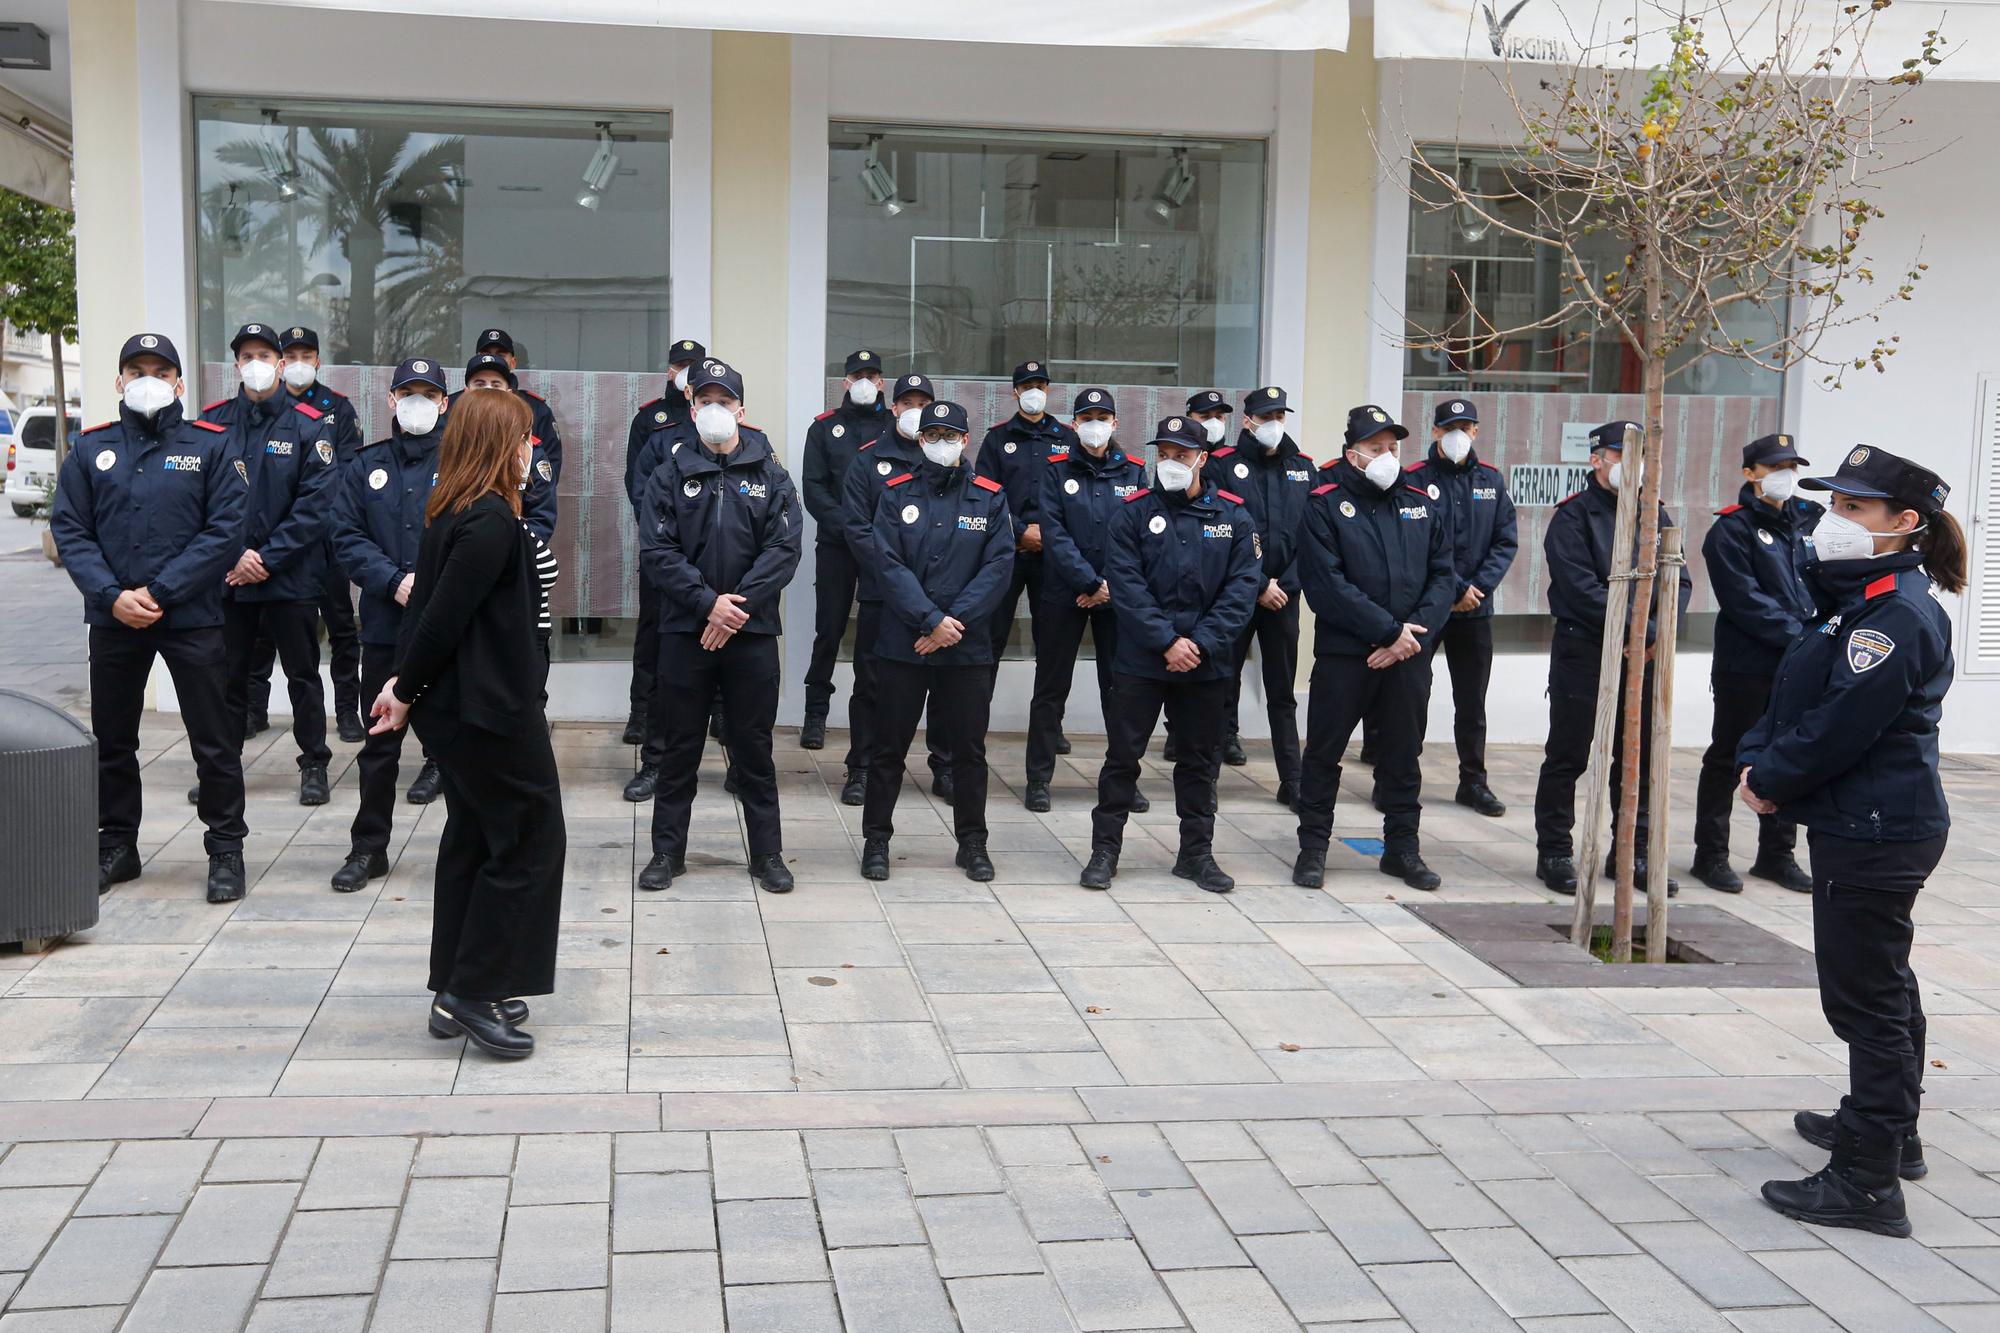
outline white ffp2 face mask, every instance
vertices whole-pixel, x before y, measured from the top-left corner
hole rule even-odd
[[[921,421],[922,410],[916,406],[904,410],[897,415],[897,433],[904,438],[913,441],[917,439]]]
[[[242,384],[253,393],[263,393],[272,388],[278,380],[278,370],[272,363],[263,361],[245,361],[239,367],[239,374]]]
[[[731,409],[719,403],[709,403],[701,406],[694,412],[694,422],[700,442],[712,446],[729,442],[737,434],[737,417]]]
[[[1175,460],[1162,458],[1156,463],[1155,480],[1161,490],[1171,493],[1181,493],[1187,491],[1194,479],[1195,471],[1192,466]]]
[[[684,365],[674,373],[672,382],[676,390],[685,394],[689,378],[689,367]]]
[[[921,446],[922,452],[931,463],[941,467],[952,467],[958,463],[962,455],[965,444],[964,437],[954,437],[947,439],[922,441]]]
[[[178,395],[168,381],[149,375],[140,375],[125,384],[121,397],[126,407],[135,413],[150,419],[174,401]]]
[[[1207,419],[1203,423],[1206,438],[1209,444],[1218,444],[1223,440],[1226,430],[1226,423],[1221,417]]]
[[[1045,390],[1034,388],[1023,390],[1019,396],[1019,405],[1022,412],[1029,415],[1040,415],[1047,407],[1047,394]]]
[[[1624,483],[1624,473],[1622,459],[1613,464],[1606,477],[1606,482],[1610,490],[1615,493],[1621,491]]]
[[[1114,431],[1114,423],[1110,421],[1096,420],[1087,420],[1077,424],[1076,429],[1080,441],[1084,447],[1094,453],[1101,452],[1109,443]]]
[[[1275,450],[1282,442],[1285,435],[1285,423],[1278,419],[1270,419],[1258,423],[1253,430],[1253,434],[1258,443],[1267,450]]]
[[[875,381],[863,378],[854,381],[848,388],[848,397],[856,406],[867,407],[875,404],[880,394],[880,387]]]
[[[1796,493],[1799,478],[1796,469],[1784,469],[1765,476],[1759,483],[1760,492],[1763,497],[1782,505],[1791,500]]]
[[[310,387],[316,380],[316,368],[310,363],[303,361],[287,362],[282,373],[282,377],[287,385],[294,390],[302,391]]]
[[[412,394],[398,400],[395,413],[398,424],[406,433],[413,435],[426,435],[435,428],[440,414],[438,405],[420,394]]]
[[[1393,487],[1401,471],[1399,457],[1393,452],[1388,452],[1377,456],[1368,461],[1362,470],[1368,481],[1380,490],[1387,492]]]
[[[1923,524],[1906,532],[1878,534],[1843,515],[1829,511],[1819,521],[1808,540],[1812,547],[1814,557],[1822,563],[1871,559],[1876,557],[1875,540],[1877,536],[1908,536],[1923,530]]]
[[[1469,455],[1472,447],[1472,437],[1465,431],[1458,428],[1446,431],[1439,441],[1440,449],[1453,464],[1462,464]]]

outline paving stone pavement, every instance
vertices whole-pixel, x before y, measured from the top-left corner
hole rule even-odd
[[[2000,1328],[2000,839],[1990,832],[2000,784],[1986,760],[1953,760],[1946,776],[1958,821],[1949,858],[1920,901],[1916,965],[1931,1016],[1926,1182],[1907,1188],[1918,1239],[1903,1243],[1802,1227],[1764,1209],[1756,1184],[1824,1161],[1789,1130],[1790,1110],[1835,1102],[1844,1059],[1806,989],[1527,989],[1480,963],[1403,909],[1410,892],[1343,847],[1323,892],[1288,885],[1293,822],[1275,803],[1268,749],[1223,777],[1216,853],[1241,887],[1220,899],[1172,877],[1168,804],[1134,822],[1116,888],[1096,895],[1073,883],[1088,844],[1090,741],[1061,770],[1050,815],[1020,809],[1021,738],[996,737],[991,811],[997,881],[974,886],[950,866],[949,812],[907,783],[892,880],[858,878],[858,813],[836,803],[840,741],[817,754],[779,747],[794,895],[757,895],[744,872],[741,826],[712,756],[704,770],[688,874],[664,895],[636,893],[649,811],[619,799],[632,754],[601,728],[558,728],[570,837],[558,992],[534,1000],[538,1055],[506,1065],[425,1033],[423,982],[439,808],[399,805],[392,875],[354,896],[328,890],[356,804],[355,747],[339,746],[333,804],[299,808],[288,737],[251,743],[249,897],[231,909],[202,902],[200,830],[182,796],[193,770],[174,717],[146,718],[145,876],[105,898],[101,924],[40,957],[0,952],[0,1333],[65,1329],[1196,1329],[1873,1330]],[[1496,750],[1494,785],[1517,813],[1486,821],[1430,789],[1424,833],[1448,902],[1540,901],[1526,812],[1538,753]],[[1809,947],[1808,902],[1756,881],[1741,898],[1683,892]],[[1380,831],[1351,766],[1337,831],[1359,839]],[[1679,757],[1674,828],[1684,838],[1695,763]]]

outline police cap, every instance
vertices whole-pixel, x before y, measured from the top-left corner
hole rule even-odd
[[[301,326],[293,326],[282,332],[279,348],[281,353],[296,346],[305,348],[316,353],[320,350],[320,341],[318,333],[313,329]]]
[[[247,342],[261,342],[269,346],[275,351],[281,350],[279,343],[279,335],[268,326],[260,323],[248,323],[240,327],[229,344],[232,355],[240,355],[242,346]]]
[[[1244,411],[1246,415],[1260,416],[1289,411],[1288,395],[1283,388],[1276,386],[1266,386],[1253,390],[1245,396]]]
[[[739,372],[721,361],[705,357],[689,371],[688,391],[691,396],[704,387],[712,385],[722,387],[740,403],[744,401],[743,381]]]
[[[1807,489],[1830,491],[1854,497],[1885,499],[1931,516],[1941,511],[1950,493],[1949,487],[1936,473],[1878,447],[1860,445],[1848,453],[1833,476],[1805,478],[1798,484]]]
[[[1591,450],[1609,449],[1622,452],[1628,429],[1635,433],[1643,434],[1643,430],[1637,423],[1621,420],[1615,420],[1603,424],[1589,431]]]
[[[1190,414],[1199,412],[1218,411],[1229,414],[1234,410],[1221,393],[1215,390],[1204,390],[1191,395],[1188,400],[1186,410]]]
[[[427,358],[412,358],[399,362],[389,384],[392,391],[418,382],[442,390],[447,389],[441,365]]]
[[[505,354],[512,355],[516,353],[515,343],[510,334],[504,330],[496,328],[488,328],[481,331],[475,342],[475,352],[483,352],[490,348],[497,348]]]
[[[870,371],[880,373],[882,366],[880,355],[870,350],[857,350],[848,354],[845,363],[845,374],[850,376]]]
[[[1760,437],[1746,446],[1743,452],[1743,466],[1772,465],[1783,462],[1792,462],[1809,466],[1809,461],[1798,454],[1795,447],[1795,437],[1789,434],[1780,433]]]
[[[898,400],[910,393],[921,393],[934,401],[937,396],[936,389],[932,381],[924,374],[912,372],[903,376],[896,381],[890,398],[892,402]]]
[[[668,354],[668,366],[691,365],[707,356],[705,347],[697,341],[690,339],[682,339],[672,344]]]
[[[1045,363],[1033,359],[1015,367],[1012,373],[1012,384],[1016,387],[1033,382],[1049,382],[1051,378]]]
[[[173,342],[163,335],[143,333],[134,335],[126,340],[119,355],[118,367],[121,372],[128,363],[141,356],[156,356],[170,363],[178,374],[183,370],[179,354]]]
[[[1450,399],[1439,402],[1434,411],[1434,426],[1445,427],[1460,423],[1478,423],[1479,419],[1475,406],[1467,399]]]
[[[1351,445],[1385,431],[1392,433],[1399,440],[1407,438],[1409,433],[1408,429],[1395,422],[1388,412],[1376,405],[1365,404],[1349,410],[1344,433],[1344,443]]]
[[[1202,423],[1185,416],[1173,416],[1160,420],[1149,442],[1153,444],[1172,444],[1206,452],[1209,447],[1206,433]]]
[[[497,372],[505,379],[510,389],[518,387],[518,380],[515,372],[503,356],[487,353],[481,353],[470,358],[465,368],[465,377],[468,382],[475,374],[485,371]]]
[[[965,407],[955,402],[943,401],[932,403],[923,409],[919,425],[919,434],[937,428],[944,428],[961,435],[969,435],[969,420]]]
[[[1079,416],[1086,411],[1103,411],[1115,414],[1114,399],[1109,390],[1101,387],[1080,390],[1076,395],[1073,403],[1072,416]]]

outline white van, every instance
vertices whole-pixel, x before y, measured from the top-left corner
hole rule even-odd
[[[47,505],[55,483],[57,467],[56,428],[57,411],[52,405],[19,410],[14,416],[12,437],[5,437],[4,482],[5,497],[18,517],[31,517]],[[67,416],[69,442],[74,448],[81,429],[81,416],[72,410]]]

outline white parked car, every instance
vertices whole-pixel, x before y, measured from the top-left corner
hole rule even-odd
[[[56,479],[57,463],[56,434],[56,409],[52,406],[26,408],[15,414],[13,436],[5,438],[5,497],[18,517],[30,517],[48,503]],[[67,417],[69,439],[73,448],[81,429],[81,417],[72,411]]]

